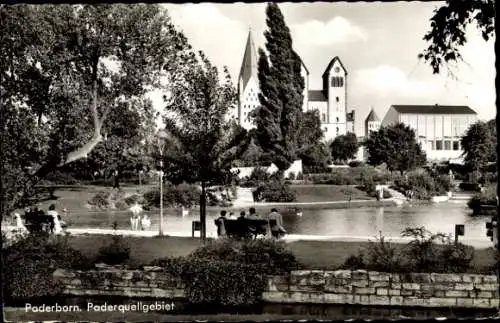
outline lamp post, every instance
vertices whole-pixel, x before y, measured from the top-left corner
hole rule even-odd
[[[157,135],[158,139],[158,146],[160,153],[160,168],[159,172],[160,180],[160,209],[159,230],[159,236],[163,236],[163,150],[165,145],[165,141],[167,137],[166,131],[160,130]]]

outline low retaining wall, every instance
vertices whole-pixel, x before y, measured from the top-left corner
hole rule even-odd
[[[270,276],[267,289],[262,295],[264,301],[272,303],[352,304],[357,305],[412,307],[496,308],[499,306],[497,277],[492,275],[456,274],[429,274],[425,273],[397,274],[375,272],[342,270],[336,271],[304,270],[292,272],[289,276]],[[91,271],[72,271],[57,269],[53,276],[64,285],[64,294],[74,296],[121,296],[138,298],[143,297],[174,299],[185,299],[184,287],[180,279],[164,272],[158,267],[145,267],[145,270],[130,270],[113,268],[99,269]]]

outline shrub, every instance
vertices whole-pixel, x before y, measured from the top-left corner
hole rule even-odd
[[[111,192],[101,191],[95,194],[88,202],[88,204],[95,208],[102,209],[108,208],[110,205],[110,200]]]
[[[295,173],[291,172],[288,174],[288,180],[295,180],[296,178],[296,177]]]
[[[485,205],[492,206],[496,206],[496,198],[497,194],[496,189],[496,185],[492,185],[487,187],[481,192],[474,195],[468,203],[468,207],[473,210],[474,214],[480,214],[482,206]]]
[[[134,203],[143,204],[145,201],[144,197],[138,194],[132,194],[124,199],[124,202],[129,206],[136,204]]]
[[[406,176],[401,176],[397,177],[394,181],[394,188],[401,192],[413,191],[413,197],[417,199],[430,199],[434,195],[439,193],[436,188],[436,184],[434,178],[427,173],[418,171],[408,173]]]
[[[389,242],[385,240],[385,239],[380,232],[379,238],[378,236],[375,242],[370,241],[367,249],[367,264],[370,264],[368,269],[376,271],[388,272],[392,272],[401,271],[402,267],[401,262],[401,255],[397,251],[395,247]]]
[[[352,255],[347,258],[344,263],[341,267],[343,269],[353,270],[366,269],[367,267],[364,260],[364,255],[361,251],[358,255]]]
[[[163,202],[164,206],[169,207],[179,207],[181,206],[190,207],[199,203],[200,191],[198,187],[194,185],[185,184],[181,184],[176,186],[172,185],[166,185],[163,189]],[[159,189],[155,189],[144,194],[144,199],[147,204],[151,206],[159,207],[160,203],[160,194]]]
[[[110,265],[115,265],[122,264],[128,261],[130,257],[130,248],[122,235],[115,235],[112,237],[112,241],[109,245],[101,247],[98,252],[96,259],[96,263],[104,263]],[[117,227],[116,221],[113,225],[114,231]]]
[[[171,258],[156,260],[151,264],[162,266],[165,270],[173,275],[181,277],[184,284],[187,297],[191,303],[198,304],[202,303],[206,304],[229,305],[237,306],[255,304],[266,287],[267,281],[267,275],[285,273],[293,270],[302,268],[302,266],[289,251],[285,249],[284,243],[272,240],[258,240],[236,241],[229,239],[217,239],[197,249],[187,257],[181,258]]]
[[[72,174],[66,172],[62,172],[57,170],[51,172],[44,177],[45,180],[54,184],[65,185],[75,185],[81,183],[76,179],[74,178]]]
[[[458,243],[458,245],[450,244],[445,245],[442,251],[440,257],[442,266],[441,271],[444,272],[462,273],[467,271],[471,267],[471,263],[474,257],[474,247],[468,246]]]
[[[448,192],[452,191],[453,187],[453,185],[448,175],[441,175],[435,178],[435,184],[436,192],[440,195],[444,195]]]
[[[290,189],[289,185],[284,182],[280,180],[272,180],[265,183],[261,183],[254,192],[254,201],[279,202],[292,202],[296,201],[296,196],[294,191]]]
[[[364,166],[364,163],[361,161],[355,160],[348,162],[349,167],[359,167]]]
[[[270,178],[270,174],[267,172],[265,168],[257,166],[252,171],[252,172],[249,177],[248,180],[257,181],[266,181]]]
[[[479,184],[475,183],[473,183],[463,182],[459,184],[459,188],[463,191],[469,191],[478,192],[480,191],[480,187]]]
[[[7,300],[27,300],[35,298],[56,295],[62,291],[58,282],[54,280],[53,273],[56,268],[90,269],[91,261],[78,251],[70,247],[66,236],[40,236],[30,235],[25,238],[20,240],[9,246],[2,248],[2,253],[4,268],[3,286]]]
[[[296,180],[304,180],[304,176],[302,172],[298,172],[296,178]]]

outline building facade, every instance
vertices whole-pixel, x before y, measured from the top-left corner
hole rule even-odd
[[[364,136],[358,137],[358,142],[361,144],[358,149],[357,157],[356,159],[360,161],[366,161],[368,157],[366,148],[363,144],[367,137],[369,137],[371,132],[375,132],[379,130],[381,126],[381,120],[375,112],[373,108],[372,108],[365,120],[364,125]]]
[[[355,116],[354,111],[347,112],[347,71],[338,57],[334,57],[330,62],[322,76],[323,82],[323,88],[320,90],[309,90],[309,81],[310,73],[301,59],[302,66],[301,73],[306,85],[304,86],[302,111],[318,110],[325,141],[333,140],[336,136],[345,134],[347,132],[354,132],[354,121]],[[238,80],[238,106],[234,115],[239,124],[246,129],[250,129],[256,127],[251,116],[252,111],[259,106],[259,101],[258,97],[259,89],[259,84],[257,74],[257,56],[251,32],[250,30],[247,40],[245,51],[243,57],[243,61]]]
[[[394,105],[389,108],[387,113],[382,121],[381,126],[387,126],[399,122],[401,122],[411,127],[415,132],[417,139],[427,156],[427,160],[432,161],[460,160],[463,152],[460,142],[461,138],[465,133],[468,128],[478,120],[476,112],[467,106],[414,105]]]

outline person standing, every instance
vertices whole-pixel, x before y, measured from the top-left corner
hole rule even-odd
[[[220,213],[220,217],[218,218],[214,221],[216,226],[217,226],[217,234],[219,237],[224,236],[226,236],[225,223],[227,211],[223,210]]]
[[[271,224],[271,230],[273,237],[277,238],[278,239],[285,234],[286,234],[286,231],[283,225],[283,221],[282,216],[275,207],[274,209],[271,209],[271,212],[268,217],[269,221],[274,220],[275,220],[275,224],[274,222],[272,226]]]
[[[144,214],[141,220],[141,229],[144,231],[149,230],[149,229],[151,225],[151,221],[148,215],[146,214]]]

